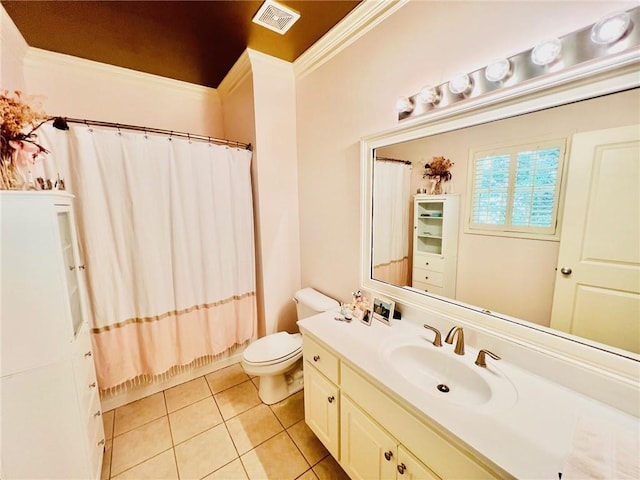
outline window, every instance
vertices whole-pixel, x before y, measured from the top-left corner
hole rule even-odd
[[[468,233],[475,233],[542,238],[555,238],[561,179],[565,154],[566,138],[541,142],[493,148],[489,150],[471,151],[470,186],[470,204],[467,228]]]

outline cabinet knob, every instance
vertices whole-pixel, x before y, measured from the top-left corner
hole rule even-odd
[[[430,278],[427,276],[425,276],[425,279],[427,280]]]
[[[424,262],[426,263],[424,264],[428,266],[429,264],[429,262]]]
[[[101,416],[101,411],[99,410],[94,413],[94,417],[98,417]]]
[[[328,398],[328,402],[331,403],[333,403],[335,401],[335,397],[333,396],[329,396]]]
[[[100,440],[97,445],[99,446],[101,445],[105,445],[105,440],[104,438]]]
[[[72,271],[75,269],[75,266],[69,266],[69,270]]]
[[[89,384],[89,388],[95,388],[97,386],[96,382],[91,382],[93,383]]]
[[[314,355],[313,357],[313,361],[316,362],[318,362],[320,358],[320,356],[318,355]]]
[[[393,455],[392,451],[388,451],[384,453],[384,456],[387,461],[391,461]]]
[[[400,463],[402,464],[397,465],[397,469],[399,473],[399,474],[403,475],[406,470],[406,465],[404,463]]]
[[[85,265],[80,265],[78,268],[82,270],[85,270]]]
[[[92,352],[90,351],[87,352],[83,355],[86,357],[90,357],[92,356]]]
[[[562,267],[560,271],[563,275],[570,275],[572,273],[572,269],[567,267]]]

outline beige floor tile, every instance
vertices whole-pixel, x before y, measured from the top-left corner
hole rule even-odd
[[[114,424],[114,431],[113,435],[116,436],[136,428],[151,421],[166,415],[166,408],[163,393],[159,393],[149,396],[115,409]]]
[[[254,384],[257,389],[259,389],[260,382],[260,378],[258,377],[252,377],[251,380]]]
[[[257,390],[251,381],[248,380],[242,383],[215,395],[214,396],[224,419],[227,420],[261,403],[257,394]]]
[[[350,480],[348,476],[333,457],[329,455],[323,460],[313,467],[313,470],[319,480]]]
[[[172,447],[172,443],[169,426],[168,417],[166,416],[160,418],[121,435],[114,437],[113,442],[113,449],[111,465],[111,475],[114,476],[138,464],[143,462]]]
[[[111,471],[112,445],[113,443],[111,439],[105,442],[105,449],[103,457],[101,472],[101,480],[106,480],[110,479]]]
[[[109,411],[104,413],[103,412],[102,416],[105,438],[107,441],[113,437],[113,432],[115,413],[114,409]]]
[[[311,466],[314,465],[328,455],[329,453],[325,447],[307,425],[303,419],[286,430]]]
[[[169,418],[172,436],[174,445],[180,443],[223,422],[221,415],[213,397],[209,397],[169,414]]]
[[[212,395],[204,377],[200,377],[164,391],[167,407],[167,411],[170,413]]]
[[[205,477],[203,480],[249,480],[240,459],[237,459],[232,462],[217,470],[213,473]]]
[[[181,480],[200,479],[216,470],[237,458],[237,452],[224,424],[221,424],[194,437],[176,446],[175,450],[179,475]]]
[[[240,455],[244,454],[261,443],[283,430],[282,426],[268,406],[261,404],[231,419],[227,423],[227,427],[237,449]]]
[[[295,480],[318,480],[318,478],[315,474],[312,469],[311,469],[307,471],[302,475]]]
[[[206,379],[213,393],[215,394],[246,381],[250,378],[244,371],[239,363],[238,363],[211,373],[211,374],[206,375]]]
[[[271,405],[272,409],[282,424],[286,428],[296,423],[300,420],[304,418],[304,399],[303,395],[304,391],[300,391],[278,403]]]
[[[250,479],[255,480],[271,479],[284,480],[293,480],[309,469],[309,465],[286,433],[282,432],[242,456],[241,459]]]
[[[112,478],[112,480],[178,480],[178,476],[174,453],[172,448]]]

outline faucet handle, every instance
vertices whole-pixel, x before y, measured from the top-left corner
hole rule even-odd
[[[437,347],[442,347],[441,333],[436,328],[426,324],[424,324],[423,327],[434,332],[435,333],[435,337],[433,341],[433,345]]]
[[[488,355],[495,360],[499,360],[502,358],[488,350],[483,349],[478,352],[477,360],[476,358],[475,364],[479,366],[479,367],[486,368],[487,364],[486,365],[485,354]]]

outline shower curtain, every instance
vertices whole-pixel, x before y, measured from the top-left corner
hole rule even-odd
[[[85,261],[92,338],[100,389],[105,390],[153,380],[196,364],[202,364],[254,338],[256,333],[254,235],[250,169],[251,151],[170,137],[84,126],[72,126],[69,132],[61,132],[48,128],[43,129],[44,142],[53,153],[44,170],[55,168],[64,174],[68,189],[76,195],[75,206],[81,248]]]
[[[399,285],[409,285],[409,232],[406,225],[410,225],[409,218],[411,166],[397,161],[376,160],[374,171],[373,236],[373,278],[382,281]]]

